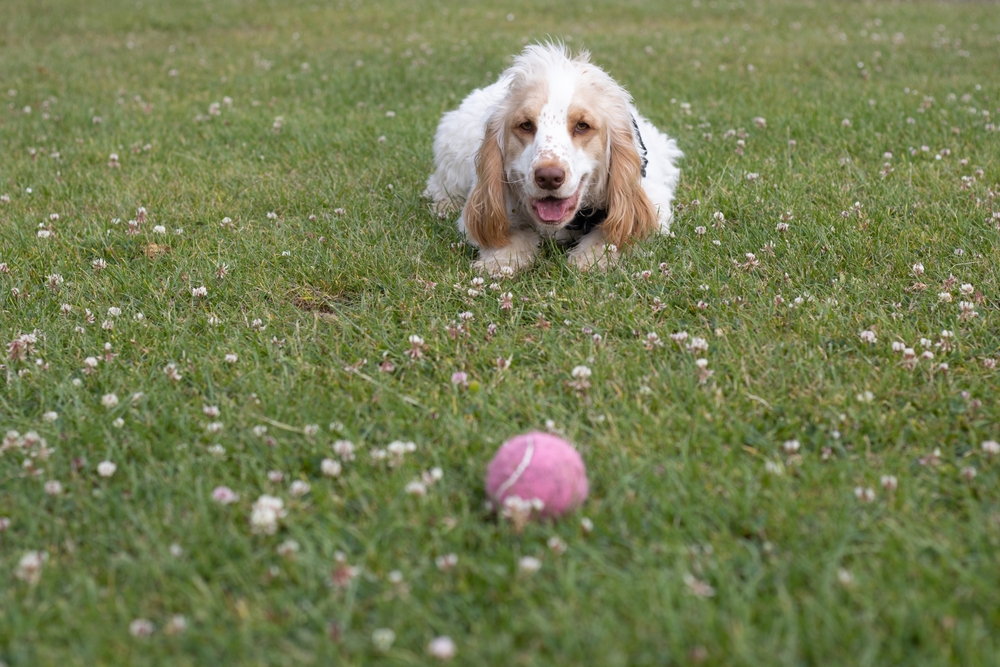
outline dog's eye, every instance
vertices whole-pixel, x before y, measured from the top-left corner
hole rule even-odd
[[[534,132],[534,124],[530,121],[526,121],[521,123],[519,127],[523,130],[527,132]]]
[[[590,129],[590,125],[582,121],[577,123],[575,130],[578,133],[582,133],[587,131]]]

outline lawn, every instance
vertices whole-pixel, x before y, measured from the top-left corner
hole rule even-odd
[[[0,665],[426,665],[450,637],[456,665],[995,665],[1000,649],[1000,323],[998,319],[1000,206],[1000,13],[992,3],[727,2],[455,2],[8,0],[0,11],[0,436]],[[494,284],[472,272],[473,249],[421,199],[436,121],[474,88],[490,83],[524,44],[551,38],[585,49],[634,95],[638,108],[686,151],[672,235],[645,241],[608,273],[581,274],[566,265],[564,249],[549,246],[534,269]],[[485,466],[504,439],[531,429],[555,431],[575,443],[587,464],[592,494],[582,509],[558,522],[515,526],[485,508]],[[570,375],[577,365],[592,370],[587,389]]]

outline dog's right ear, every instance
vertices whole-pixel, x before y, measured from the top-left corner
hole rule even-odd
[[[467,235],[481,248],[502,248],[509,244],[510,224],[506,211],[505,174],[503,166],[503,157],[500,134],[501,121],[493,117],[487,125],[485,136],[476,156],[477,183],[464,206],[463,217]]]

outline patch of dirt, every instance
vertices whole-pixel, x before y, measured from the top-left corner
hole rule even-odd
[[[293,305],[304,312],[318,313],[320,317],[336,318],[339,312],[337,307],[350,304],[353,295],[342,291],[334,292],[320,287],[309,285],[294,286],[290,291],[290,297]]]

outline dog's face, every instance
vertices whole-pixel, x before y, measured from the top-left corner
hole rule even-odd
[[[530,46],[504,75],[510,81],[505,96],[487,121],[485,136],[476,157],[477,183],[466,203],[463,214],[467,233],[482,248],[502,248],[509,242],[511,213],[525,216],[539,231],[550,235],[567,226],[581,208],[603,209],[608,213],[600,228],[609,242],[621,248],[632,239],[648,235],[657,225],[656,212],[641,186],[642,163],[636,144],[628,94],[602,70],[590,64],[585,53],[571,60],[561,49]]]
[[[504,169],[508,183],[517,186],[512,191],[535,222],[542,228],[556,230],[570,223],[580,208],[588,203],[606,175],[604,167],[607,142],[607,123],[595,89],[580,77],[570,80],[553,77],[540,78],[515,90],[511,100],[511,111],[505,115]]]

